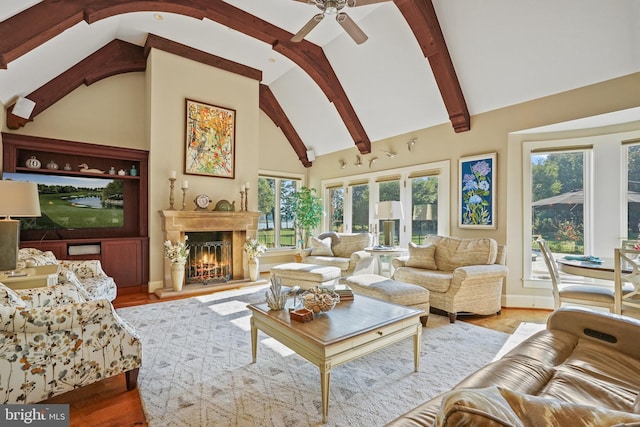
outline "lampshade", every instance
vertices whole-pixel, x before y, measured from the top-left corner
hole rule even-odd
[[[36,217],[41,215],[37,183],[6,180],[0,182],[0,217]]]
[[[384,201],[376,204],[376,217],[379,219],[404,219],[402,204],[398,201]]]

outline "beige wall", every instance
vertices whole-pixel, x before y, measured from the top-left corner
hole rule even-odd
[[[141,149],[148,149],[145,122],[144,73],[127,73],[101,80],[89,86],[81,86],[38,115],[35,119],[13,133],[122,147]],[[7,131],[6,120],[2,119],[3,130]]]
[[[282,132],[264,112],[260,111],[259,118],[259,127],[260,131],[259,140],[259,167],[261,171],[276,171],[294,174],[305,174],[307,169],[303,166],[294,150]]]
[[[378,160],[368,172],[411,166],[442,160],[451,160],[450,195],[451,202],[450,211],[451,235],[462,237],[488,236],[509,245],[507,261],[510,272],[506,285],[503,300],[513,306],[549,306],[549,290],[522,288],[522,234],[520,230],[522,218],[521,179],[521,144],[525,138],[521,138],[511,147],[509,143],[509,134],[513,132],[640,106],[638,91],[640,87],[640,73],[632,75],[498,110],[473,116],[471,120],[471,131],[458,134],[454,133],[450,124],[446,124],[421,130],[372,143],[372,155],[361,156],[364,164],[368,165],[368,158],[378,157]],[[497,228],[493,230],[459,229],[457,225],[458,159],[461,157],[497,151]],[[355,147],[318,158],[309,172],[309,184],[319,190],[322,180],[364,172],[352,167],[357,151]],[[419,140],[411,153],[407,149],[406,142],[415,137]],[[391,148],[399,154],[394,158],[387,158],[383,151]],[[347,161],[350,165],[344,170],[339,168],[339,159]],[[518,224],[512,228],[510,223]]]

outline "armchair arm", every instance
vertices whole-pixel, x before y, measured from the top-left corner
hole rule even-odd
[[[506,266],[498,264],[491,264],[489,265],[476,265],[460,267],[456,268],[453,273],[453,282],[461,283],[461,282],[473,280],[488,280],[496,278],[506,277],[508,270]]]
[[[15,290],[15,295],[10,298],[11,304],[17,306],[23,306],[31,308],[42,307],[53,307],[87,301],[84,290],[73,283],[65,283],[52,286],[19,290]]]
[[[312,249],[313,248],[307,248],[299,250],[304,263],[307,257],[311,255]]]
[[[72,271],[77,277],[82,279],[87,278],[109,277],[102,268],[100,260],[60,260],[61,270]]]
[[[405,256],[397,257],[392,259],[392,264],[395,269],[406,266],[407,261],[409,260],[409,256],[407,255]]]
[[[32,308],[20,307],[0,306],[0,326],[4,332],[13,332],[30,333],[68,330],[86,325],[111,320],[116,323],[119,319],[114,316],[114,309],[108,300],[95,300],[93,301],[83,302],[51,307],[38,307]]]
[[[353,252],[350,257],[350,262],[352,263],[356,263],[356,264],[363,259],[371,257],[370,253],[363,250],[358,250],[360,251]]]

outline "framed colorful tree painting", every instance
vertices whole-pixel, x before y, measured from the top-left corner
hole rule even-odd
[[[459,163],[459,210],[458,219],[460,228],[496,228],[495,201],[496,159],[496,153],[460,158]]]
[[[185,159],[185,174],[200,175],[229,178],[234,178],[235,170],[235,110],[186,99],[186,136]]]

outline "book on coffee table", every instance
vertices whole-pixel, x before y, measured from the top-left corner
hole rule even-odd
[[[354,299],[354,295],[352,290],[348,285],[340,284],[335,286],[334,290],[340,297],[340,301],[345,301],[352,300]]]

